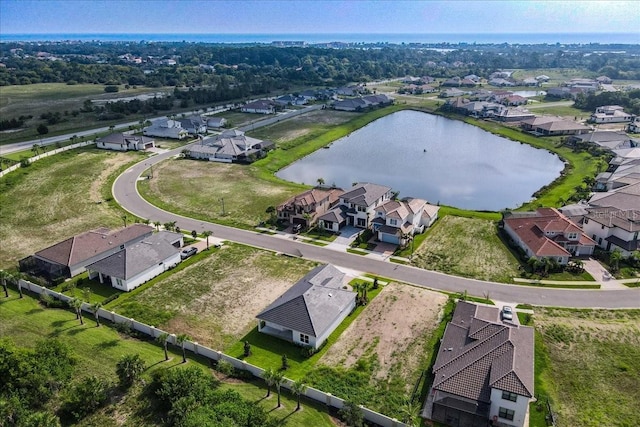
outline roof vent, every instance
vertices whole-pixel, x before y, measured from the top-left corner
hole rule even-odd
[[[332,297],[332,294],[330,293],[327,295],[330,297]]]

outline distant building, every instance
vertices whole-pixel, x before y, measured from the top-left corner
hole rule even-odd
[[[154,139],[143,136],[138,136],[121,133],[113,133],[106,136],[96,139],[96,147],[98,148],[119,151],[137,151],[144,150],[155,147],[155,143]]]
[[[163,118],[155,121],[150,126],[143,128],[143,134],[146,136],[151,136],[163,138],[178,139],[183,139],[188,137],[189,132],[185,129],[183,129],[181,123],[175,120],[171,120],[167,118]]]

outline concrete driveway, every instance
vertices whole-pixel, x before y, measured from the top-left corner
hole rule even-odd
[[[590,274],[595,280],[597,282],[601,285],[602,289],[628,289],[625,285],[617,281],[610,272],[605,269],[598,261],[592,258],[583,261],[583,266],[586,272]]]

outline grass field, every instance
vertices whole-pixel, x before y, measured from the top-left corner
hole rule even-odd
[[[423,242],[421,246],[414,251],[413,262],[418,267],[466,277],[472,277],[478,279],[511,283],[513,277],[517,277],[519,273],[518,268],[519,263],[498,237],[495,223],[491,221],[475,218],[456,217],[448,215],[438,220]]]
[[[640,412],[638,406],[640,395],[640,310],[579,310],[536,308],[533,318],[536,329],[536,380],[536,393],[546,403],[546,396],[551,397],[552,409],[556,413],[559,427],[634,426],[640,425]],[[533,403],[531,413],[531,427],[547,426]]]
[[[102,226],[113,227],[122,226],[121,211],[104,201],[103,185],[107,182],[111,174],[116,172],[124,165],[141,158],[140,154],[132,153],[118,153],[90,148],[68,151],[39,161],[26,168],[21,168],[0,179],[0,242],[0,267],[7,268],[15,266],[16,261],[34,252],[75,234]]]
[[[269,252],[229,242],[212,254],[141,291],[117,300],[111,307],[117,312],[145,323],[163,327],[175,333],[188,333],[198,342],[215,349],[225,350],[256,326],[255,316],[292,285],[314,267],[315,263],[297,258],[281,257]]]
[[[85,323],[82,327],[71,311],[58,309],[45,309],[40,306],[36,299],[28,296],[22,299],[18,299],[17,291],[11,290],[9,299],[1,298],[0,303],[0,336],[12,339],[18,346],[33,347],[38,340],[55,337],[71,347],[77,359],[75,381],[90,374],[116,382],[115,370],[117,361],[125,354],[139,354],[146,364],[147,368],[143,375],[144,380],[149,381],[151,372],[161,369],[178,369],[182,367],[180,349],[169,345],[170,360],[165,363],[162,348],[153,342],[143,341],[127,337],[120,334],[106,324],[97,328],[91,316],[86,316]],[[261,406],[284,424],[291,427],[303,427],[310,426],[329,427],[335,425],[321,404],[303,400],[303,411],[295,412],[296,400],[287,393],[283,393],[283,408],[275,410],[275,396],[265,400],[266,390],[262,381],[257,380],[249,382],[242,382],[235,380],[223,383],[222,387],[236,390],[245,398]],[[104,427],[119,426],[154,426],[160,424],[157,415],[148,409],[149,400],[143,392],[142,387],[138,386],[113,401],[97,413],[78,424],[86,426],[97,425]],[[208,370],[208,363],[205,359],[188,357],[189,361],[187,365],[196,364]]]

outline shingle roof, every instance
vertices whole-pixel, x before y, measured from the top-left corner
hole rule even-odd
[[[320,220],[334,222],[341,223],[347,219],[347,214],[348,208],[342,205],[338,205],[318,218]]]
[[[79,264],[99,254],[137,239],[145,235],[153,233],[153,227],[142,224],[134,224],[126,228],[111,232],[107,229],[103,228],[83,233],[65,240],[35,253],[36,256],[53,262],[61,265],[72,266]]]
[[[290,198],[278,207],[291,206],[307,206],[318,203],[328,198],[329,204],[335,203],[343,192],[343,190],[339,188],[313,188]]]
[[[358,183],[348,191],[344,193],[341,197],[349,203],[354,203],[354,204],[367,207],[372,205],[379,199],[392,189],[388,187],[370,183]]]
[[[508,391],[527,397],[533,397],[533,368],[534,336],[532,328],[502,324],[497,319],[500,311],[496,308],[477,306],[460,300],[457,306],[451,322],[447,325],[438,356],[434,365],[434,389],[450,393],[480,402],[489,403],[491,388]]]
[[[121,133],[113,133],[100,138],[97,141],[101,142],[119,144],[123,144],[127,145],[131,142],[136,143],[145,143],[154,141],[154,139],[144,136],[140,136],[132,135]]]
[[[584,217],[610,228],[616,227],[629,232],[635,232],[640,231],[640,209],[623,210],[610,207],[606,207],[602,208],[594,208],[588,209],[588,214]]]
[[[277,324],[286,328],[312,336],[319,337],[328,329],[342,312],[347,309],[356,297],[356,293],[342,288],[345,275],[332,265],[323,265],[315,268],[289,289],[259,314],[255,318]]]
[[[171,257],[180,252],[180,249],[172,245],[167,239],[168,235],[164,235],[160,233],[156,233],[136,244],[129,246],[122,250],[101,260],[87,266],[87,269],[100,272],[107,275],[118,278],[127,280]]]

